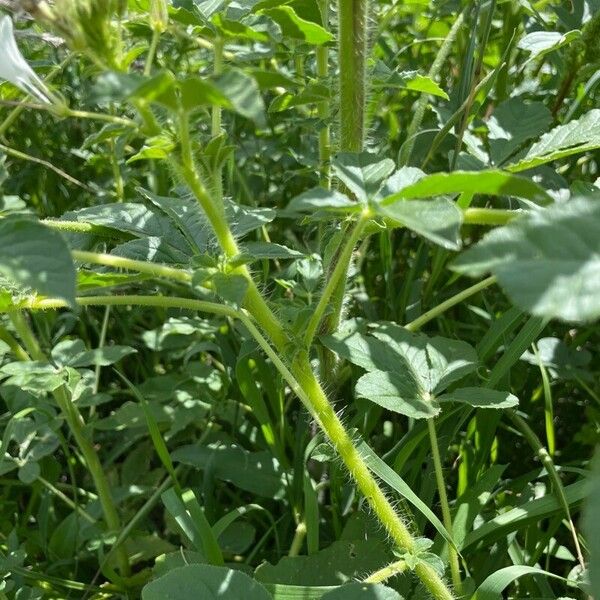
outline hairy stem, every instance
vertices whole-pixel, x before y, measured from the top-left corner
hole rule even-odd
[[[338,0],[338,45],[339,79],[340,149],[343,152],[360,152],[363,148],[365,132],[366,69],[368,0]]]
[[[369,210],[366,210],[357,222],[342,248],[342,250],[337,259],[337,263],[322,293],[316,308],[307,325],[304,341],[307,347],[310,346],[330,302],[332,296],[339,287],[345,288],[345,279],[354,249],[371,215]],[[337,328],[337,322],[336,325],[333,329]]]
[[[223,69],[224,49],[224,42],[222,38],[217,37],[214,42],[213,51],[214,55],[213,74],[217,75],[221,74]],[[222,110],[221,106],[213,105],[211,109],[211,134],[213,138],[219,136],[222,131]],[[214,175],[214,192],[216,202],[222,202],[223,194],[222,166],[219,164]]]
[[[153,29],[152,36],[148,52],[144,69],[144,75],[148,77],[151,73],[153,64],[155,59],[159,41],[160,41],[161,33],[160,29]]]
[[[329,189],[331,184],[330,164],[331,154],[331,144],[330,127],[327,122],[330,116],[330,108],[329,101],[327,100],[318,104],[318,112],[319,118],[323,121],[319,134],[319,142],[320,182],[322,187]],[[316,53],[316,63],[317,77],[322,84],[327,85],[329,73],[329,50],[326,45],[317,46]],[[318,0],[324,26],[327,30],[329,27],[329,0]]]
[[[411,552],[415,549],[415,540],[407,526],[394,508],[369,470],[363,458],[335,411],[314,374],[307,356],[304,352],[299,352],[291,369],[305,395],[315,417],[321,428],[327,436],[342,459],[351,476],[381,523],[396,544],[401,548]],[[436,600],[450,600],[454,597],[444,582],[432,567],[422,562],[415,566],[415,572]]]
[[[408,528],[396,511],[369,470],[359,451],[339,418],[314,374],[307,355],[304,351],[297,353],[290,369],[281,358],[284,348],[279,347],[273,348],[246,314],[225,305],[192,299],[155,296],[98,296],[77,298],[77,303],[83,306],[94,305],[130,305],[166,307],[175,307],[220,315],[239,319],[249,331],[289,385],[293,393],[297,395],[323,430],[340,456],[360,490],[384,527],[398,546],[410,552],[415,549],[415,541]],[[453,600],[453,595],[439,576],[428,564],[420,563],[415,568],[415,572],[436,600]],[[54,299],[44,299],[32,303],[31,308],[43,309],[65,307],[66,301]]]

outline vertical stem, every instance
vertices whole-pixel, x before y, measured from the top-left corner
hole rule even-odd
[[[314,374],[306,354],[300,351],[292,367],[292,372],[299,385],[299,395],[310,410],[342,459],[352,478],[374,512],[397,546],[410,552],[415,550],[415,541],[407,526],[392,505],[373,476],[351,437],[343,425]],[[429,565],[420,561],[415,567],[415,572],[431,594],[437,600],[452,600],[454,597],[436,571]]]
[[[85,424],[81,415],[69,396],[64,386],[57,389],[53,394],[60,409],[82,454],[95,486],[104,515],[105,521],[108,529],[116,533],[120,532],[121,524],[110,490],[110,486],[93,445],[86,435],[85,430]],[[20,311],[15,311],[8,314],[22,341],[33,360],[48,362],[47,358],[41,349],[37,339]],[[122,576],[129,576],[130,568],[128,556],[124,548],[120,548],[117,555]]]
[[[427,420],[428,429],[432,452],[434,467],[444,526],[450,532],[452,532],[452,519],[446,490],[435,424],[434,418]],[[448,545],[449,559],[452,581],[457,595],[462,595],[462,584],[458,556],[455,547]]]
[[[149,48],[148,54],[146,60],[144,71],[144,75],[147,76],[151,75],[152,68],[155,58],[158,45],[161,35],[161,31],[158,29],[153,29],[151,41]]]
[[[330,164],[331,150],[330,127],[327,121],[330,116],[330,110],[329,101],[322,101],[318,107],[318,115],[320,119],[324,121],[319,132],[319,153],[321,182],[321,186],[327,189],[330,189]],[[329,50],[324,44],[316,48],[317,76],[322,84],[327,85],[329,70]],[[319,0],[319,4],[325,29],[329,29],[329,0]]]
[[[339,101],[340,125],[340,151],[345,152],[359,152],[363,149],[365,129],[366,69],[368,0],[338,0],[338,19]]]
[[[214,41],[213,49],[214,55],[213,73],[216,75],[222,74],[223,66],[224,42],[222,38],[218,37]],[[222,130],[222,110],[221,106],[213,105],[211,115],[211,134],[213,138],[219,136]],[[219,164],[214,175],[214,193],[218,202],[222,202],[223,194],[222,166]]]

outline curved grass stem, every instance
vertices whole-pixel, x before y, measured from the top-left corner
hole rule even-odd
[[[427,424],[431,447],[439,498],[442,511],[443,524],[447,531],[452,532],[453,528],[452,520],[445,483],[435,423],[435,419],[427,419]],[[458,595],[462,595],[462,583],[458,555],[455,548],[450,544],[448,549],[451,574],[453,586]]]

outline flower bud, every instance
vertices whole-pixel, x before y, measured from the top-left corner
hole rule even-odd
[[[168,0],[150,0],[150,25],[153,30],[159,32],[164,32],[168,25]]]

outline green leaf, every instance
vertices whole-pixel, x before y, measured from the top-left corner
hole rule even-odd
[[[343,324],[334,335],[322,338],[323,344],[342,357],[370,371],[359,379],[356,386],[356,395],[366,398],[387,409],[414,418],[429,418],[438,414],[441,408],[434,397],[452,383],[475,370],[477,363],[477,357],[473,348],[464,342],[438,337],[429,338],[421,334],[414,334],[395,324],[386,322],[367,325],[361,321],[350,321]]]
[[[531,61],[568,44],[573,41],[581,38],[581,32],[578,30],[573,30],[563,34],[551,31],[538,31],[527,34],[517,44],[518,48],[530,53],[530,56],[527,62]]]
[[[274,220],[276,213],[272,208],[260,207],[256,208],[239,204],[232,202],[226,202],[225,207],[227,218],[231,226],[232,231],[236,238],[241,238],[250,232],[260,228]]]
[[[389,196],[382,199],[379,203],[383,206],[389,206],[400,200],[426,198],[450,194],[480,194],[500,196],[513,196],[529,200],[541,204],[549,203],[552,199],[544,190],[531,180],[502,171],[496,170],[484,170],[480,171],[455,171],[451,173],[437,173],[427,176]]]
[[[283,216],[292,218],[301,214],[308,214],[311,219],[319,218],[324,216],[327,217],[327,213],[346,213],[359,211],[361,207],[357,203],[352,201],[345,195],[336,190],[328,190],[321,188],[313,188],[293,198],[288,204],[283,212]]]
[[[10,218],[0,221],[0,275],[23,292],[34,291],[43,296],[62,298],[72,306],[75,306],[75,292],[76,272],[68,246],[59,233],[35,221],[17,218]]]
[[[322,600],[402,600],[402,597],[395,590],[380,584],[377,585],[354,582],[340,587],[322,596]]]
[[[388,158],[382,160],[378,155],[366,153],[337,153],[332,160],[332,168],[334,173],[339,179],[356,197],[360,201],[365,203],[375,196],[382,183],[394,170],[394,161]]]
[[[519,98],[511,98],[498,105],[487,122],[491,158],[494,164],[500,164],[517,151],[526,141],[537,137],[548,130],[552,122],[552,116],[548,108],[541,102],[526,102]]]
[[[57,369],[48,363],[35,361],[29,361],[25,362],[14,362],[6,364],[0,368],[0,378],[7,377],[4,383],[18,387],[23,390],[38,394],[54,391],[64,384],[66,380],[66,372],[61,369]]]
[[[110,71],[101,74],[96,81],[92,93],[95,101],[99,103],[105,103],[129,100],[141,101],[147,103],[158,103],[174,111],[177,110],[177,99],[175,95],[175,79],[172,73],[163,71],[151,77],[147,77],[132,73],[119,73]]]
[[[137,352],[134,348],[127,346],[122,346],[116,345],[114,346],[107,346],[86,351],[77,355],[67,363],[70,367],[77,368],[91,366],[107,366],[118,362],[124,357]]]
[[[518,398],[509,392],[492,390],[487,388],[469,387],[455,389],[451,392],[446,393],[436,398],[440,403],[447,402],[457,402],[480,408],[499,409],[510,408],[518,405]]]
[[[323,550],[309,556],[284,557],[275,565],[264,563],[255,570],[255,579],[266,584],[281,584],[311,586],[340,585],[383,567],[393,559],[393,555],[382,541],[372,537],[367,539],[349,540],[338,540]]]
[[[269,35],[261,31],[259,31],[239,21],[236,21],[225,18],[222,13],[218,13],[213,16],[212,21],[214,25],[218,28],[223,37],[230,38],[243,39],[262,42],[269,42]]]
[[[276,97],[272,102],[268,109],[270,113],[280,112],[295,107],[309,104],[313,104],[330,100],[331,96],[330,88],[322,84],[314,83],[308,85],[299,92],[289,92]]]
[[[231,109],[232,105],[226,94],[210,80],[196,76],[190,76],[179,82],[178,85],[180,92],[181,104],[184,110],[191,113],[202,107],[215,105]]]
[[[461,244],[460,229],[463,221],[462,214],[453,201],[446,199],[436,199],[427,201],[413,200],[396,202],[390,205],[374,204],[375,212],[391,220],[392,225],[404,226],[434,243],[450,250],[460,250]]]
[[[300,40],[313,45],[321,45],[334,40],[333,35],[317,23],[303,19],[299,16],[291,6],[285,5],[260,10],[259,13],[268,16],[279,25],[284,36],[288,38]]]
[[[427,76],[420,74],[417,70],[405,71],[397,71],[391,69],[380,60],[376,65],[373,72],[373,82],[372,87],[377,88],[400,88],[425,93],[443,98],[446,100],[450,99],[447,94],[434,80]]]
[[[591,470],[588,483],[589,487],[583,515],[583,525],[590,548],[590,554],[589,571],[591,587],[594,590],[600,590],[600,521],[598,517],[600,509],[600,451],[597,450],[591,466]]]
[[[206,600],[214,600],[227,598],[229,600],[273,600],[264,587],[240,571],[226,568],[206,565],[192,564],[182,567],[176,568],[159,578],[147,584],[142,591],[142,600],[188,600],[195,598]]]
[[[413,418],[431,418],[440,413],[440,406],[434,398],[428,397],[424,391],[420,390],[419,386],[410,373],[396,373],[380,371],[373,371],[361,376],[356,385],[356,394],[360,397],[366,398],[379,405],[391,411]]]
[[[542,210],[534,211],[506,226],[489,232],[479,243],[465,252],[453,263],[452,269],[475,277],[489,271],[493,273],[512,301],[520,308],[540,317],[557,318],[570,322],[586,322],[600,317],[600,202],[580,197]]]
[[[173,461],[191,465],[199,469],[210,469],[213,477],[230,482],[241,489],[251,492],[261,497],[278,498],[283,495],[285,483],[285,473],[278,461],[273,457],[269,451],[249,452],[241,447],[233,445],[212,444],[208,446],[190,445],[180,447],[172,453]],[[245,465],[242,470],[239,465]]]
[[[244,276],[238,274],[222,273],[218,272],[211,277],[216,292],[222,299],[235,305],[240,306],[246,294],[248,287],[248,279]]]
[[[301,258],[305,256],[303,253],[279,244],[263,242],[245,242],[242,246],[242,257],[246,257],[250,261],[265,259],[290,259]],[[237,260],[237,256],[236,258],[232,260]]]
[[[600,148],[600,109],[593,109],[577,120],[571,121],[564,125],[559,125],[541,137],[518,162],[511,164],[506,167],[510,172],[518,172],[533,168],[539,165],[575,154]]]
[[[521,577],[528,575],[541,575],[558,579],[566,583],[566,579],[557,575],[537,567],[533,567],[525,565],[511,565],[513,566],[503,568],[489,575],[478,588],[471,600],[503,600],[504,597],[502,592],[512,583]]]
[[[169,220],[169,231],[167,239],[171,238],[173,230],[184,238],[187,243],[187,253],[191,249],[193,254],[197,255],[204,254],[207,250],[211,239],[206,217],[199,204],[188,198],[158,196],[143,188],[138,188],[137,191],[141,194],[163,213]]]
[[[228,99],[230,104],[229,108],[242,116],[254,121],[259,126],[263,126],[266,124],[265,111],[265,106],[257,83],[253,78],[237,68],[229,68],[223,73],[213,79],[215,87]]]
[[[500,539],[505,539],[508,534],[526,527],[533,523],[538,523],[542,520],[551,516],[564,513],[564,508],[555,495],[551,494],[541,498],[537,498],[500,514],[484,523],[467,535],[461,547],[463,552],[481,542],[488,546]],[[587,481],[583,480],[565,487],[565,495],[570,509],[580,505],[587,495]]]

